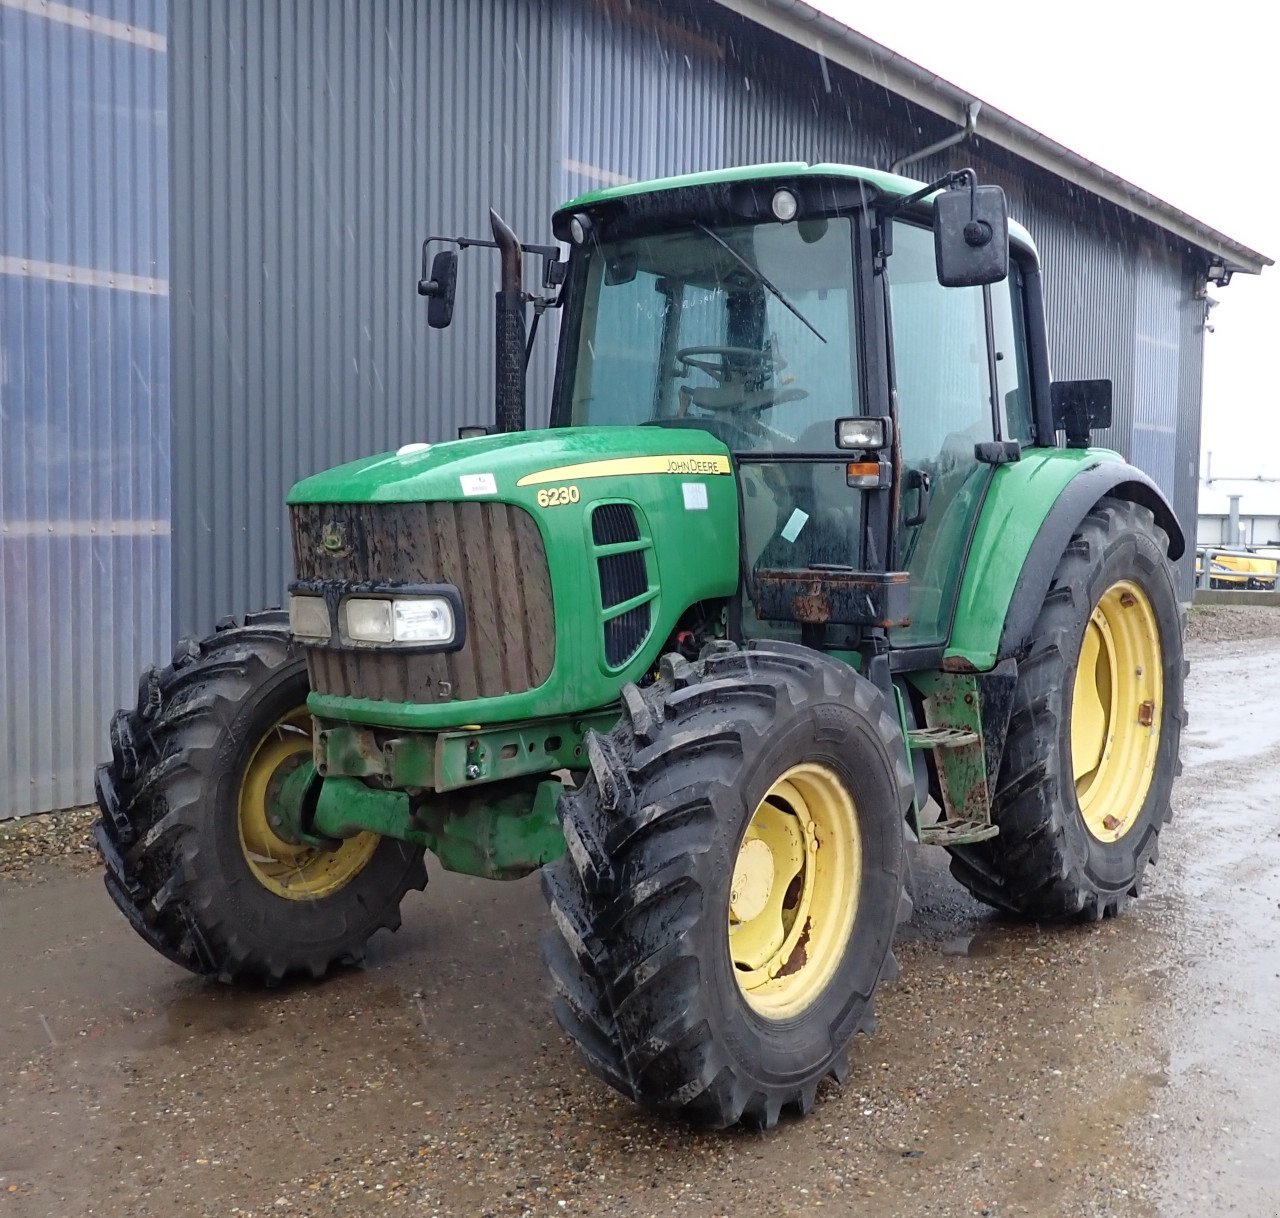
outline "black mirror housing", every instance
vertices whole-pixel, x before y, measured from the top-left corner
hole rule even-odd
[[[1111,427],[1112,420],[1112,382],[1108,379],[1053,381],[1049,387],[1053,427],[1064,432],[1067,446],[1073,448],[1089,447],[1091,432]]]
[[[934,223],[935,254],[938,282],[945,287],[978,286],[1003,281],[1008,275],[1009,248],[1007,199],[1003,190],[999,185],[972,185],[968,188],[948,189],[935,197]]]
[[[435,254],[432,264],[430,280],[419,284],[419,293],[428,297],[428,325],[432,328],[446,328],[451,324],[456,290],[458,250],[443,250]]]

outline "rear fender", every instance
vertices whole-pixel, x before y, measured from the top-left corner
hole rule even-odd
[[[1148,508],[1169,539],[1168,557],[1175,561],[1185,550],[1185,536],[1166,497],[1148,476],[1109,450],[1032,449],[1025,452],[1021,461],[997,468],[982,510],[964,575],[946,658],[949,668],[985,671],[1007,657],[1019,655],[1027,643],[1062,553],[1082,520],[1104,495],[1129,500]]]

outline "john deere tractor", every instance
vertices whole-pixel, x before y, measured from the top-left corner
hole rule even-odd
[[[718,1127],[810,1111],[822,1078],[844,1079],[853,1035],[870,1029],[876,986],[893,972],[894,927],[906,916],[904,841],[945,846],[956,878],[982,901],[1023,919],[1105,918],[1137,896],[1169,812],[1183,720],[1181,620],[1173,567],[1185,544],[1173,511],[1150,478],[1089,438],[1110,421],[1109,381],[1051,381],[1038,256],[1028,235],[1008,219],[1004,194],[963,169],[927,185],[869,169],[783,162],[620,186],[577,198],[553,215],[557,245],[524,247],[495,214],[491,239],[428,239],[419,286],[434,327],[450,323],[460,248],[497,249],[495,408],[454,441],[415,444],[306,478],[288,496],[295,562],[287,609],[222,620],[209,638],[182,640],[169,666],[143,673],[136,706],[111,722],[112,759],[98,771],[98,836],[110,894],[142,938],[182,967],[227,981],[268,983],[358,960],[379,927],[396,928],[405,892],[425,886],[424,850],[449,869],[504,880],[539,869],[552,920],[544,945],[557,1018],[597,1074],[639,1103]],[[525,429],[526,320],[554,307],[562,316],[549,428]],[[524,288],[525,258],[541,259],[540,290]]]

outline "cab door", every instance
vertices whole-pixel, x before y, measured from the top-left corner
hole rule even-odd
[[[995,439],[983,287],[947,288],[937,283],[932,230],[895,220],[892,250],[887,269],[893,371],[900,442],[900,492],[895,534],[895,566],[911,575],[911,624],[891,632],[893,646],[926,646],[946,643],[972,529],[993,469],[975,458],[975,444]]]

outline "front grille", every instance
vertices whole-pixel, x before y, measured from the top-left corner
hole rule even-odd
[[[555,657],[555,628],[549,569],[541,535],[533,518],[521,507],[496,502],[302,505],[291,508],[296,578],[392,588],[406,584],[452,583],[460,593],[467,624],[465,644],[459,651],[407,653],[388,649],[307,647],[312,688],[321,693],[398,702],[430,703],[498,696],[536,688],[550,677]]]
[[[604,622],[605,658],[610,667],[620,667],[638,651],[650,631],[651,623],[651,603],[646,603]]]

